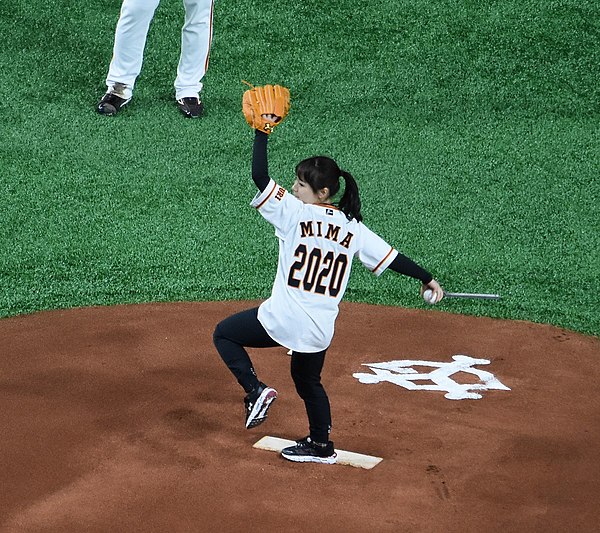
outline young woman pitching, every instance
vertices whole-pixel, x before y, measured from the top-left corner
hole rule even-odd
[[[220,355],[246,393],[246,428],[253,428],[265,421],[269,408],[277,396],[277,391],[261,382],[245,349],[281,346],[291,350],[291,374],[298,394],[304,402],[308,417],[309,435],[282,451],[282,456],[290,461],[333,464],[337,461],[334,445],[329,438],[331,427],[330,402],[321,381],[321,374],[327,350],[332,340],[339,305],[347,286],[353,259],[357,259],[378,277],[387,269],[421,280],[421,293],[427,289],[432,290],[438,303],[443,297],[443,290],[427,271],[400,253],[362,223],[361,206],[357,184],[352,175],[341,169],[335,161],[325,156],[312,157],[298,163],[291,194],[269,177],[267,158],[268,134],[281,118],[263,114],[261,118],[271,120],[267,128],[256,129],[252,161],[252,177],[259,190],[251,203],[265,219],[273,225],[279,242],[278,268],[270,297],[258,307],[232,315],[218,324],[214,332],[214,343]]]

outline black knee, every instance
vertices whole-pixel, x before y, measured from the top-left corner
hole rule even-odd
[[[224,335],[222,326],[222,322],[218,323],[213,332],[213,342],[217,347],[218,342],[224,338]]]

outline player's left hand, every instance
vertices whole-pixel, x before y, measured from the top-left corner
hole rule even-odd
[[[275,126],[279,125],[289,112],[290,106],[290,92],[288,88],[277,85],[266,85],[264,86],[254,87],[244,92],[242,103],[242,109],[247,123],[253,128],[268,134],[272,132]]]
[[[444,296],[444,291],[440,284],[433,278],[428,284],[422,284],[420,291],[422,298],[426,290],[431,290],[433,294],[432,297],[428,301],[429,303],[436,304],[442,300]]]
[[[279,122],[281,119],[282,118],[278,116],[273,114],[263,114],[262,116],[265,120],[273,122]]]

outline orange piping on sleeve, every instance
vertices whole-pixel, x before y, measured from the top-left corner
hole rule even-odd
[[[278,186],[277,183],[274,183],[274,185],[272,189],[267,196],[256,208],[257,209],[259,209],[268,201],[275,191],[275,190]]]
[[[388,258],[394,250],[393,246],[388,253],[380,262],[372,271],[372,272],[376,272],[381,266]]]

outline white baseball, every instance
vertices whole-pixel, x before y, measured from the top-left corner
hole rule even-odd
[[[423,296],[424,300],[429,303],[433,305],[436,301],[436,297],[434,293],[431,289],[428,289],[424,291]]]

